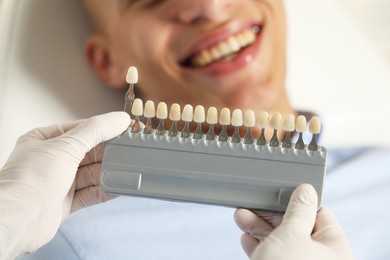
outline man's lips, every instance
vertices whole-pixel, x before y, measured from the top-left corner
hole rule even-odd
[[[242,50],[249,46],[255,42],[257,36],[261,30],[261,25],[253,25],[252,27],[232,35],[228,36],[220,41],[216,42],[203,48],[198,50],[192,54],[188,56],[181,63],[182,65],[188,67],[203,67],[211,64],[218,61],[223,60],[228,61],[232,59]]]

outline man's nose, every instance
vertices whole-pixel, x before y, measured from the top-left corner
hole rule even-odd
[[[231,4],[231,0],[179,0],[178,2],[181,7],[178,10],[177,14],[177,18],[180,22],[185,23],[196,23],[209,20],[215,20],[219,19],[224,15],[226,10]]]

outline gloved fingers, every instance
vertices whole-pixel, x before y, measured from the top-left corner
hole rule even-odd
[[[241,230],[246,233],[259,240],[263,240],[267,235],[271,233],[274,229],[269,223],[251,211],[246,209],[237,209],[234,214],[234,218],[236,223]]]
[[[290,233],[307,235],[311,234],[316,220],[317,210],[317,203],[318,199],[317,194],[315,190],[312,185],[308,184],[300,184],[294,191],[291,197],[286,211],[284,215],[282,224],[283,228],[289,229]]]
[[[84,121],[86,120],[77,120],[70,122],[61,124],[57,124],[51,125],[47,127],[42,127],[36,128],[28,132],[24,135],[19,138],[19,142],[27,139],[35,139],[42,140],[42,141],[51,139],[57,137],[74,128]]]
[[[80,166],[88,165],[89,164],[102,162],[105,144],[106,143],[101,143],[97,145],[88,152],[86,154],[83,160],[81,161]]]
[[[241,237],[241,244],[243,249],[249,258],[251,256],[255,249],[259,244],[259,242],[258,240],[254,238],[250,235],[246,233],[243,233]]]
[[[85,154],[98,144],[102,142],[110,139],[120,134],[125,131],[128,127],[130,123],[130,118],[128,114],[124,112],[112,112],[105,114],[101,115],[92,117],[82,122],[76,127],[72,129],[64,134],[59,138],[57,138],[63,147],[69,147],[72,154],[81,160],[84,158]]]
[[[92,163],[94,164],[90,164],[80,167],[79,168],[76,175],[76,190],[78,190],[86,188],[90,186],[95,186],[99,185],[99,179],[101,167],[101,163]]]
[[[312,238],[317,241],[325,243],[339,243],[341,238],[345,238],[345,242],[347,241],[344,233],[335,215],[331,211],[324,207],[322,207],[317,214],[317,220],[313,231]]]
[[[281,224],[283,218],[283,214],[278,212],[264,211],[254,211],[254,213],[263,219],[273,227],[275,228]]]
[[[71,211],[72,212],[85,207],[112,199],[116,197],[105,192],[104,191],[100,186],[93,186],[86,188],[75,191],[72,204]]]

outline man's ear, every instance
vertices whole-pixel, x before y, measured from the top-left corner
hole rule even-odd
[[[125,76],[120,68],[119,64],[115,63],[111,52],[105,40],[102,36],[96,34],[96,35],[90,35],[86,42],[85,49],[86,56],[92,68],[96,72],[100,79],[110,86],[117,88],[122,88],[125,84]]]

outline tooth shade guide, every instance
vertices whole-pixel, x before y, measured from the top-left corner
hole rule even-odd
[[[191,136],[195,139],[200,139],[204,135],[202,131],[202,124],[206,121],[209,126],[209,130],[206,136],[206,140],[216,140],[215,129],[220,130],[219,141],[229,141],[233,143],[241,142],[245,144],[253,143],[252,135],[259,135],[256,145],[262,145],[277,146],[281,143],[283,148],[290,148],[291,144],[291,135],[294,131],[294,115],[287,115],[282,125],[281,114],[276,112],[270,119],[268,113],[263,111],[257,116],[258,121],[254,120],[254,112],[249,110],[245,112],[245,117],[242,116],[242,111],[238,109],[234,110],[231,118],[230,111],[226,108],[222,109],[219,121],[216,107],[209,107],[206,118],[203,106],[196,106],[195,111],[191,105],[186,105],[181,113],[179,104],[173,104],[169,113],[166,105],[163,101],[159,103],[156,110],[152,101],[148,100],[143,108],[142,100],[138,99],[134,99],[131,108],[131,114],[135,115],[135,122],[130,129],[134,132],[138,132],[141,128],[140,123],[140,118],[142,115],[147,119],[146,124],[143,130],[145,134],[150,134],[154,129],[151,126],[151,118],[156,117],[159,121],[158,127],[155,129],[155,135],[162,135],[167,133],[171,136],[176,136],[178,132],[177,125],[184,126],[182,132],[186,138]],[[302,149],[317,150],[318,148],[316,141],[317,136],[321,130],[321,125],[320,120],[317,116],[312,117],[309,125],[304,116],[301,115],[296,118],[295,130],[299,135],[295,148]],[[214,48],[224,55],[226,54],[228,49],[237,49],[237,44],[243,44],[250,43],[255,37],[252,35],[261,29],[258,28],[252,32],[246,31],[217,44]],[[134,71],[128,73],[126,80],[132,84],[138,82],[138,75]],[[312,134],[312,142],[306,146],[302,139],[302,133],[308,131]],[[170,118],[172,125],[169,133],[164,126],[164,119]],[[230,138],[229,131],[234,128],[234,132]],[[223,119],[223,111],[228,111],[227,116],[225,115]],[[193,128],[188,127],[191,122],[194,122]],[[207,52],[203,52],[202,55],[207,57]],[[268,142],[266,137],[271,137]],[[194,133],[190,132],[195,129]],[[230,124],[231,128],[227,128]],[[218,126],[215,125],[219,122]]]
[[[247,145],[242,143],[238,144],[222,143],[215,141],[198,140],[194,141],[184,140],[179,137],[160,136],[156,138],[145,136],[141,134],[124,133],[124,134],[107,142],[101,172],[102,187],[109,187],[111,192],[124,193],[137,196],[148,196],[165,199],[175,199],[220,205],[265,210],[272,210],[279,209],[281,198],[285,201],[297,183],[308,183],[316,187],[317,194],[321,202],[322,187],[325,174],[326,158],[326,149],[321,147],[316,151],[286,149],[279,147],[259,147],[255,144]],[[175,178],[179,180],[172,191],[172,182]],[[258,190],[264,192],[259,200]],[[174,161],[174,164],[166,164],[167,161]],[[182,178],[191,173],[191,178]],[[233,202],[238,204],[223,204],[226,202]],[[122,176],[127,174],[128,178],[124,180]],[[157,187],[151,190],[146,187]],[[210,173],[210,165],[214,167]],[[195,194],[192,198],[187,195]],[[153,161],[153,168],[149,166]],[[252,169],[259,169],[254,173]],[[261,208],[264,204],[268,208]],[[199,195],[203,196],[199,201]],[[138,154],[134,158],[133,154]],[[157,193],[160,189],[161,193]]]
[[[167,131],[162,126],[155,129],[155,135],[162,135],[168,132],[168,136],[174,137],[180,135],[180,137],[185,138],[201,139],[204,135],[201,128],[203,120],[208,121],[209,126],[209,130],[206,136],[205,140],[217,140],[221,142],[226,142],[247,144],[254,145],[268,145],[271,147],[277,147],[301,149],[305,149],[314,151],[319,149],[316,142],[317,134],[321,129],[319,117],[313,117],[309,125],[307,129],[306,117],[300,116],[294,121],[294,115],[287,115],[282,122],[281,113],[274,113],[268,123],[268,114],[263,112],[263,126],[269,124],[268,128],[260,129],[261,122],[253,122],[255,113],[251,110],[245,111],[244,118],[241,109],[235,109],[230,117],[230,110],[226,108],[222,109],[218,120],[217,115],[218,112],[216,108],[212,107],[208,109],[207,118],[205,118],[204,107],[198,105],[195,109],[196,113],[191,105],[185,105],[182,112],[178,104],[173,104],[169,113],[169,119],[181,119],[172,122],[171,130]],[[142,129],[144,134],[150,134],[154,131],[149,120],[155,115],[158,119],[158,116],[165,118],[167,113],[165,103],[160,102],[156,112],[153,101],[148,100],[142,108],[142,100],[138,99],[133,103],[133,111],[138,116],[143,111],[143,116],[147,119],[146,126]],[[290,138],[294,128],[294,122],[299,122],[296,128],[299,130],[309,130],[312,134],[313,138],[311,143],[307,145],[298,141],[294,148]],[[235,132],[229,137],[227,128],[229,121]],[[218,132],[221,128],[220,135],[215,134],[216,124],[209,124],[219,121]],[[274,131],[272,136],[267,143],[267,131]],[[139,132],[139,129],[135,123],[130,132]],[[181,132],[177,128],[179,121],[184,125]],[[257,142],[253,139],[253,134],[260,136]],[[192,129],[195,132],[191,132],[190,123],[192,122],[196,123]],[[260,143],[261,137],[264,137],[265,141]],[[139,123],[139,116],[136,117],[136,123]],[[164,122],[161,118],[159,126]],[[199,130],[195,136],[196,131],[195,126]]]

